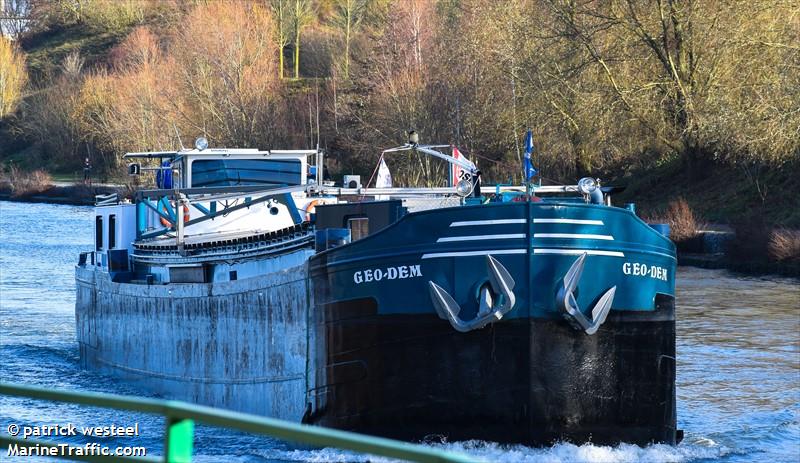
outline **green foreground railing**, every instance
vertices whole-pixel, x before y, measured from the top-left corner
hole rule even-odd
[[[128,396],[87,392],[59,391],[17,384],[0,383],[0,395],[64,402],[89,406],[161,415],[165,417],[166,427],[163,457],[127,457],[107,455],[74,455],[57,457],[80,461],[105,462],[151,462],[188,463],[192,460],[195,422],[321,447],[332,447],[386,457],[424,463],[463,463],[476,461],[466,455],[399,441],[289,422],[260,416],[224,410],[177,401],[169,401]],[[50,447],[59,447],[57,442],[15,438],[6,433],[7,429],[0,431],[0,452],[4,457],[10,445]]]

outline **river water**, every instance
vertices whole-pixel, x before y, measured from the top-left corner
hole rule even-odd
[[[654,445],[643,448],[624,444],[614,447],[562,444],[540,449],[483,442],[429,443],[436,447],[463,451],[488,461],[529,462],[800,462],[800,282],[791,279],[744,277],[722,271],[680,267],[678,273],[678,421],[687,436],[679,446]],[[142,394],[113,378],[80,370],[75,336],[73,268],[79,252],[93,248],[93,223],[91,207],[0,202],[0,380],[55,388],[127,394]],[[139,425],[140,437],[93,439],[104,445],[145,446],[150,456],[162,454],[163,420],[153,416],[37,401],[0,398],[0,433],[6,433],[9,424],[36,425],[69,423],[79,426]],[[368,457],[331,449],[308,449],[281,442],[198,425],[195,443],[196,461],[251,462],[292,461],[376,461]],[[46,461],[39,458],[8,458],[6,448],[0,450],[0,461]],[[74,444],[86,443],[87,438],[60,438]]]

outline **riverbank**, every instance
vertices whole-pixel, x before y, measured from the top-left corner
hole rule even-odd
[[[710,161],[692,171],[680,157],[676,156],[654,167],[619,167],[608,175],[611,184],[626,187],[625,191],[615,197],[617,204],[634,202],[640,216],[648,222],[670,224],[672,231],[671,237],[677,244],[680,264],[708,268],[721,268],[752,275],[775,274],[800,278],[800,195],[800,160],[788,162],[779,167],[732,165],[721,162]]]
[[[662,215],[672,202],[683,199],[700,222],[724,224],[736,229],[739,225],[759,223],[766,226],[800,229],[800,158],[774,167],[762,166],[732,165],[724,162],[708,161],[692,170],[681,157],[677,155],[654,167],[644,166],[616,166],[604,175],[609,185],[624,186],[625,190],[614,197],[615,201],[621,204],[634,202],[643,217]]]
[[[736,243],[742,242],[733,231],[701,231],[693,240],[677,243],[678,253],[678,265],[709,269],[724,269],[739,273],[750,275],[778,275],[787,277],[800,278],[800,261],[796,260],[778,261],[770,260],[768,255],[753,255],[745,257],[739,255]]]
[[[20,191],[15,189],[10,182],[0,182],[0,200],[36,203],[50,203],[72,205],[95,205],[95,195],[104,195],[114,193],[123,193],[127,189],[122,185],[85,185],[81,184],[63,185],[46,185],[36,189]]]

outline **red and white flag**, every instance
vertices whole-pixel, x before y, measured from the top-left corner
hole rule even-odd
[[[462,167],[454,163],[450,165],[450,186],[453,187],[457,184],[461,177],[463,171]],[[466,160],[466,157],[454,146],[452,146],[452,157],[456,159],[461,159]]]

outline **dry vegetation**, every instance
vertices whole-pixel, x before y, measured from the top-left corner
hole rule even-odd
[[[782,228],[771,231],[768,247],[769,256],[774,260],[780,262],[789,262],[800,263],[800,231]]]
[[[10,187],[12,196],[17,197],[22,197],[40,193],[52,187],[52,179],[49,173],[42,170],[37,170],[30,172],[23,171],[17,168],[12,166],[7,175],[7,181]]]
[[[269,12],[258,5],[235,2],[217,2],[193,9],[179,32],[170,38],[167,48],[161,47],[157,36],[147,27],[137,27],[111,54],[112,68],[86,73],[79,90],[73,117],[84,140],[89,141],[100,153],[118,153],[133,149],[160,150],[180,147],[179,134],[204,134],[220,146],[274,146],[283,108],[277,104],[284,90],[280,87],[276,69],[277,49],[272,41],[273,25]],[[105,157],[107,167],[114,168],[118,157]]]
[[[622,172],[680,157],[692,175],[707,175],[709,161],[740,166],[761,193],[764,171],[791,164],[800,152],[800,13],[794,0],[713,1],[709,0],[608,1],[582,0],[285,0],[158,2],[144,0],[29,0],[30,29],[22,34],[33,37],[72,27],[121,37],[104,62],[85,65],[80,47],[60,57],[54,71],[33,80],[15,126],[47,156],[75,164],[88,154],[99,168],[115,172],[123,151],[176,148],[203,134],[216,146],[313,147],[319,141],[332,160],[331,170],[369,174],[376,163],[378,149],[402,141],[404,131],[415,127],[426,141],[454,143],[479,164],[488,180],[520,180],[521,141],[526,127],[533,127],[541,166],[548,177],[565,181],[590,172]],[[399,181],[431,185],[438,181],[441,167],[410,155],[387,159]]]
[[[697,236],[700,231],[707,228],[707,224],[698,218],[688,203],[685,198],[681,197],[675,200],[670,201],[665,211],[650,218],[649,222],[656,223],[667,223],[670,227],[670,236],[673,241],[678,242],[683,242],[691,239]]]
[[[22,93],[27,79],[27,75],[25,71],[25,66],[24,57],[10,40],[0,35],[0,120],[14,113],[22,97]]]

